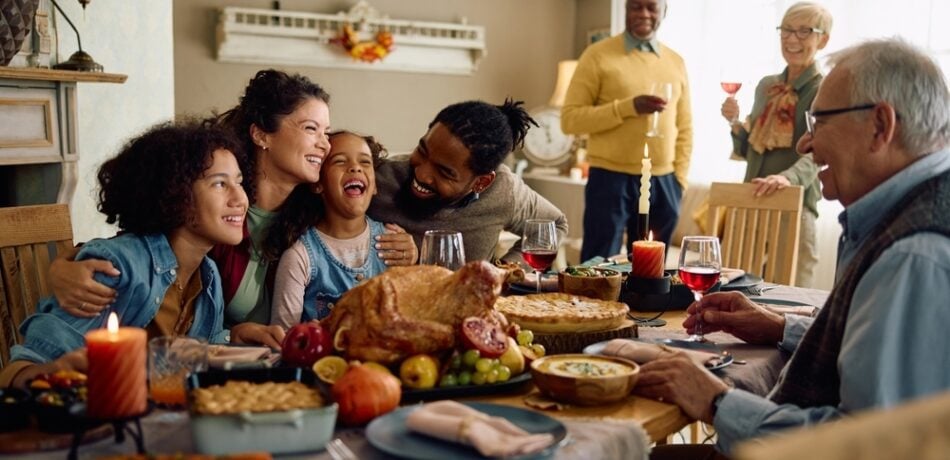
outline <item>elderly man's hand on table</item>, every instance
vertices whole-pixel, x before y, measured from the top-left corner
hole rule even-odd
[[[718,292],[705,295],[701,301],[692,303],[687,310],[687,317],[682,326],[690,333],[696,333],[698,315],[702,314],[702,333],[709,333],[721,330],[749,343],[756,344],[776,344],[782,340],[784,333],[785,320],[783,316],[772,312],[750,300],[739,292]]]
[[[690,417],[708,423],[712,423],[714,415],[712,403],[716,396],[726,391],[731,387],[707,370],[698,366],[684,353],[678,353],[674,356],[655,360],[641,365],[640,375],[633,392],[642,396],[676,404]]]

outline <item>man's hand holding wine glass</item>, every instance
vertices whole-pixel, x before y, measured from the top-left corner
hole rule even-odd
[[[687,332],[693,334],[698,332],[697,328],[701,324],[703,332],[708,333],[722,331],[730,334],[748,343],[755,344],[774,344],[783,340],[785,321],[783,316],[772,312],[760,305],[753,302],[741,293],[733,291],[712,293],[704,296],[698,301],[691,304],[686,311],[688,315],[683,325]]]

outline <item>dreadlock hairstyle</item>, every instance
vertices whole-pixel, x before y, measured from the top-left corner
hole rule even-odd
[[[266,261],[277,261],[284,251],[292,245],[311,227],[315,226],[325,213],[325,206],[322,199],[313,192],[314,184],[299,184],[291,193],[280,208],[278,214],[274,219],[269,228],[263,246],[263,255]],[[335,137],[346,134],[362,138],[369,147],[375,168],[387,153],[386,148],[372,136],[359,134],[348,130],[334,131],[328,135],[331,143]]]
[[[233,153],[243,174],[247,174],[247,158],[240,144],[229,131],[190,121],[175,123],[166,123],[155,126],[127,143],[116,156],[103,163],[98,172],[99,191],[98,210],[106,215],[106,223],[116,223],[122,231],[138,234],[167,233],[185,224],[194,216],[194,200],[192,186],[211,165],[213,152],[223,149]]]
[[[330,96],[323,88],[306,77],[298,74],[291,75],[274,69],[260,70],[249,82],[237,106],[215,118],[212,122],[223,126],[233,131],[243,143],[248,154],[252,173],[256,172],[256,148],[250,133],[250,125],[255,125],[263,131],[269,133],[276,132],[283,118],[294,111],[302,104],[311,99],[317,99],[329,104]],[[245,188],[252,205],[255,199],[256,182],[254,175],[249,175],[244,182]]]
[[[453,104],[440,111],[429,125],[430,129],[435,123],[441,123],[471,151],[470,166],[475,175],[483,175],[495,170],[512,150],[522,144],[530,124],[538,126],[523,108],[523,101],[517,101],[507,98],[503,104],[498,106],[481,101],[469,101]]]

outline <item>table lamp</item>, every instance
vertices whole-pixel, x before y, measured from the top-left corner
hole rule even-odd
[[[95,61],[92,56],[82,50],[80,34],[74,24],[60,7],[55,0],[51,0],[52,5],[56,8],[76,34],[78,46],[79,50],[71,55],[67,61],[59,63],[53,66],[54,69],[80,71],[87,72],[104,72],[103,66]],[[84,10],[91,0],[78,0]]]

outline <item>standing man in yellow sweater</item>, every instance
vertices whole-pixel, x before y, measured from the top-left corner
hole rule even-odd
[[[642,159],[647,142],[652,166],[650,201],[650,227],[656,238],[668,244],[679,215],[679,205],[686,183],[692,147],[692,121],[686,67],[681,56],[657,40],[656,32],[667,12],[667,0],[626,0],[626,32],[590,45],[582,54],[567,93],[562,112],[562,131],[573,134],[589,134],[588,159],[591,167],[585,193],[584,236],[581,254],[582,260],[619,253],[625,228],[629,242],[638,239],[638,206]],[[650,94],[652,83],[672,83],[672,96],[668,101]],[[659,137],[646,138],[650,117],[655,111],[659,117]]]

